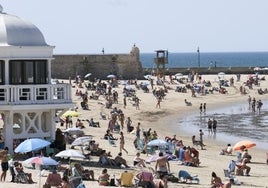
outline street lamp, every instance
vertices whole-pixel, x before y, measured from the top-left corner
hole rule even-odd
[[[198,56],[198,67],[200,67],[200,50],[198,46],[197,50]]]

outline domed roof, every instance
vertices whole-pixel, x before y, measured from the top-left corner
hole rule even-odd
[[[2,12],[2,8],[0,6],[0,46],[47,46],[47,43],[46,43],[43,35],[39,29],[36,26],[29,22],[25,21],[20,18],[16,16],[7,14]]]

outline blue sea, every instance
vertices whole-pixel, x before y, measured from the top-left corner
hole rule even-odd
[[[268,52],[226,52],[204,53],[200,52],[200,67],[214,67],[215,65],[218,67],[268,67]],[[199,66],[198,61],[198,53],[178,53],[168,52],[168,64],[165,66],[168,68],[186,68],[197,67]],[[142,64],[143,68],[154,68],[153,60],[156,56],[156,53],[140,53],[140,60]]]
[[[263,103],[262,109],[260,113],[254,112],[249,108],[247,101],[240,103],[216,109],[209,110],[204,114],[193,114],[178,120],[177,127],[185,132],[189,134],[195,135],[199,136],[199,129],[203,130],[205,134],[205,139],[211,140],[212,139],[216,139],[220,141],[231,143],[232,145],[237,142],[243,140],[250,140],[256,143],[258,148],[267,149],[268,147],[268,100],[264,100]],[[218,121],[217,132],[215,135],[210,135],[207,128],[207,124],[209,117],[210,119],[214,118]]]

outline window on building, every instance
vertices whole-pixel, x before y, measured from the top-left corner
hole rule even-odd
[[[46,84],[48,79],[47,78],[47,61],[45,60],[11,60],[10,63],[10,71],[9,75],[10,79],[10,84]]]
[[[4,63],[4,61],[0,60],[0,85],[4,85],[5,69],[4,71],[5,68]]]

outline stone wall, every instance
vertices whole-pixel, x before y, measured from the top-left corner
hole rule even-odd
[[[107,54],[91,55],[87,54],[83,55],[82,54],[76,55],[54,55],[54,59],[52,62],[52,78],[68,79],[69,77],[73,78],[77,75],[81,75],[82,77],[88,73],[92,73],[91,78],[95,78],[106,79],[107,75],[112,74],[116,75],[120,79],[134,79],[136,78],[141,79],[143,76],[143,71],[141,63],[139,59],[139,52],[138,48],[134,46],[129,54]]]

